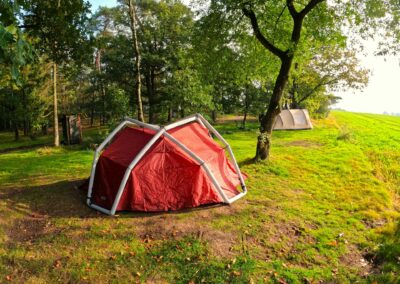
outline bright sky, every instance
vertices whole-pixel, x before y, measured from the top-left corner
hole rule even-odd
[[[398,57],[392,56],[388,57],[374,56],[370,51],[368,55],[360,57],[362,65],[372,70],[372,72],[368,86],[362,91],[353,92],[351,91],[339,93],[341,92],[335,93],[343,99],[336,105],[333,107],[344,109],[349,111],[373,113],[381,113],[385,112],[392,113],[400,113],[400,56]]]
[[[367,48],[368,54],[364,56],[360,56],[361,64],[373,71],[372,72],[368,86],[362,91],[337,92],[335,95],[342,97],[341,101],[333,107],[356,112],[381,113],[385,112],[392,113],[400,113],[400,56],[383,57],[373,55],[374,47],[373,49],[374,44],[372,42]],[[105,6],[112,7],[117,5],[117,0],[90,0],[92,7],[92,11],[96,11],[99,6]],[[184,0],[185,3],[191,2],[188,0]]]

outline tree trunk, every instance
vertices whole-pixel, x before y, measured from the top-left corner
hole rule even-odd
[[[100,96],[99,94],[101,105],[101,114],[99,118],[100,120],[100,125],[103,126],[105,125],[106,119],[106,102],[105,91],[100,85]],[[99,84],[102,85],[102,83]]]
[[[27,116],[27,112],[24,112],[23,115],[23,134],[24,136],[28,136],[29,135],[28,120]],[[24,88],[22,88],[22,95],[23,101],[22,99],[23,104],[23,108],[26,109],[27,109],[27,105],[26,94]]]
[[[102,104],[102,114],[100,120],[100,125],[105,125],[106,121],[106,93],[104,84],[103,79],[101,75],[102,72],[101,67],[101,63],[102,49],[97,49],[96,53],[95,62],[95,67],[98,73],[98,80],[100,89]],[[104,31],[107,28],[104,28],[103,33]]]
[[[28,125],[26,119],[27,118],[24,118],[23,123],[23,134],[24,136],[28,136]]]
[[[19,134],[18,125],[16,121],[14,121],[14,135],[15,141],[18,141],[19,139]]]
[[[46,124],[42,124],[41,129],[42,135],[47,135],[48,134],[48,130],[47,123]]]
[[[157,100],[155,90],[155,77],[153,67],[147,66],[145,76],[147,89],[148,103],[149,107],[148,109],[149,123],[156,123],[157,117],[156,108]]]
[[[58,118],[58,111],[57,88],[57,64],[55,63],[53,63],[53,94],[54,104],[53,108],[54,120],[54,146],[57,147],[60,145],[59,140]]]
[[[297,82],[297,78],[298,77],[294,76],[292,81],[292,85],[289,91],[289,105],[288,105],[290,109],[295,109],[299,108],[299,106],[297,100],[297,93],[298,87]],[[297,70],[298,70],[298,63],[295,63],[294,65],[294,69]]]
[[[137,110],[138,120],[140,121],[144,121],[143,108],[142,104],[141,89],[141,75],[140,71],[141,63],[141,57],[140,52],[137,35],[137,31],[136,8],[134,3],[133,5],[133,0],[129,0],[129,13],[131,24],[130,26],[131,28],[133,44],[136,60],[135,64],[136,70],[136,83],[135,90],[137,101]]]
[[[247,110],[245,110],[242,122],[242,128],[245,129],[246,129],[247,113],[248,115]]]
[[[245,129],[246,127],[246,123],[249,107],[250,103],[249,102],[249,97],[248,97],[249,95],[247,90],[246,89],[245,96],[245,101],[244,114],[242,122],[242,128]]]
[[[93,91],[92,96],[91,110],[90,117],[90,126],[93,127],[94,121],[95,104],[95,91]]]
[[[276,80],[272,96],[268,108],[267,113],[260,116],[260,134],[258,137],[255,161],[267,159],[269,155],[273,127],[277,116],[280,112],[280,103],[284,89],[287,83],[290,70],[298,43],[299,43],[304,19],[308,13],[325,0],[310,0],[306,6],[301,11],[297,11],[293,0],[287,0],[286,4],[293,21],[293,25],[290,46],[287,50],[282,50],[276,46],[265,37],[261,31],[259,26],[257,17],[249,4],[242,7],[242,11],[246,17],[248,17],[251,23],[254,34],[258,41],[268,50],[276,56],[280,58],[281,64],[279,74]]]
[[[217,111],[214,109],[211,114],[213,123],[216,123],[217,119]]]
[[[268,159],[269,155],[271,143],[273,127],[275,123],[276,118],[279,114],[281,110],[280,107],[280,103],[283,93],[285,87],[288,81],[288,78],[293,59],[294,57],[289,55],[284,57],[281,61],[281,65],[280,69],[279,74],[275,82],[275,86],[273,92],[269,106],[266,114],[260,117],[260,134],[258,137],[256,153],[254,160],[257,161]]]
[[[158,110],[159,112],[158,106],[159,100],[156,89],[155,82],[155,71],[153,67],[152,67],[149,72],[149,90],[148,94],[149,102],[149,122],[152,123],[156,123],[158,119]]]
[[[172,109],[170,106],[168,109],[168,114],[167,121],[170,122],[171,122],[172,118]]]

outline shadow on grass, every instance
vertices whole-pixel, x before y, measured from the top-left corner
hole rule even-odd
[[[251,165],[256,163],[254,158],[248,158],[242,161],[238,162],[238,164],[240,168],[244,166]]]
[[[30,215],[41,214],[50,217],[92,218],[101,217],[110,217],[106,215],[88,207],[86,203],[87,189],[87,179],[79,179],[81,180],[63,181],[50,184],[16,189],[10,189],[3,191],[0,197],[5,200],[10,210],[25,215]],[[174,211],[150,212],[138,212],[125,211],[117,212],[118,218],[139,218],[148,217],[166,214],[178,214],[211,209],[212,208],[226,206],[225,204],[210,204],[194,208],[190,208]]]
[[[85,199],[86,193],[78,188],[85,180],[73,180],[71,181],[61,181],[50,184],[6,190],[2,195],[2,197],[6,202],[10,210],[25,214],[35,214],[35,213],[47,215],[53,217],[79,217],[90,216],[92,212],[85,204]]]

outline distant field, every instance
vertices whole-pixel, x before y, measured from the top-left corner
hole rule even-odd
[[[92,130],[84,134],[86,142],[81,146],[70,146],[57,149],[46,147],[21,150],[0,154],[0,282],[33,283],[69,282],[74,283],[142,282],[157,283],[316,283],[320,281],[334,283],[362,282],[379,283],[396,283],[400,281],[400,216],[399,205],[400,183],[400,117],[342,112],[333,112],[327,119],[314,121],[314,129],[307,131],[275,131],[270,162],[252,164],[248,161],[254,155],[258,124],[250,122],[247,130],[239,130],[235,122],[226,122],[217,126],[232,147],[243,171],[248,174],[249,195],[230,206],[219,206],[161,214],[122,213],[117,217],[109,217],[89,209],[85,204],[85,192],[77,188],[89,175],[93,153],[89,146],[105,136],[105,131]],[[26,139],[18,145],[12,141],[12,133],[0,133],[0,149],[51,141],[51,137],[42,137],[33,142]]]

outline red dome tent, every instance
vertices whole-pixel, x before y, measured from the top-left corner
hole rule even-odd
[[[139,211],[164,211],[195,207],[206,204],[219,203],[225,203],[229,204],[244,196],[247,192],[243,177],[230,147],[224,139],[199,113],[163,127],[144,123],[133,119],[127,118],[105,139],[95,152],[89,184],[87,202],[90,207],[110,215],[114,215],[116,211],[126,210]],[[213,133],[222,143],[224,147],[214,141],[209,132]],[[229,153],[230,159],[225,155],[225,149]],[[236,188],[241,184],[242,192]]]

